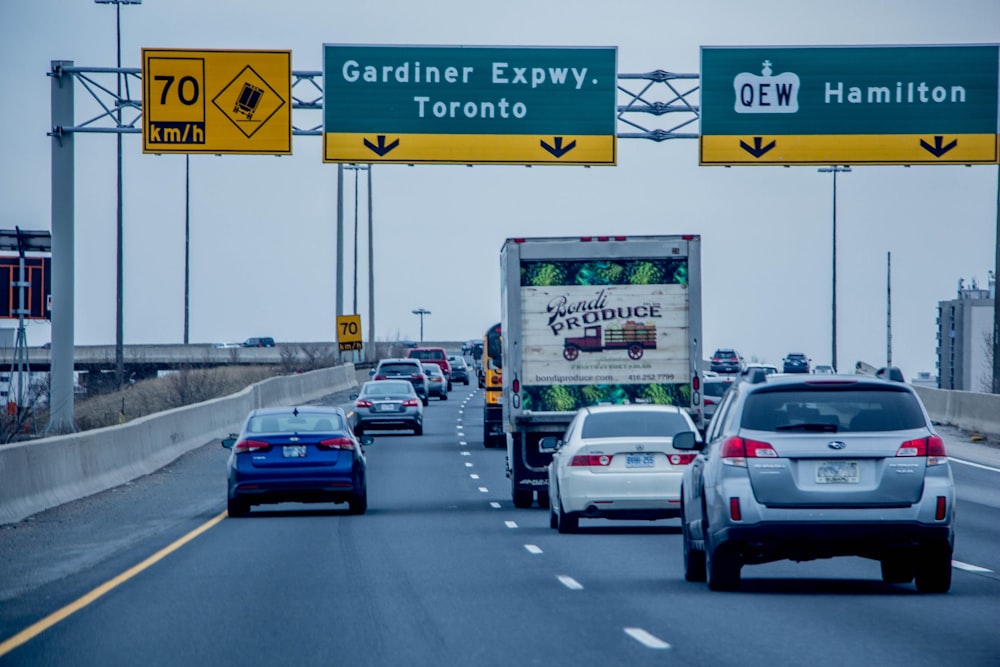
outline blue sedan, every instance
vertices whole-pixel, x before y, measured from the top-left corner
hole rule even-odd
[[[356,437],[349,425],[344,411],[337,407],[314,406],[257,409],[250,412],[240,432],[222,440],[222,445],[231,451],[228,461],[228,514],[232,517],[248,516],[252,505],[288,502],[319,503],[347,503],[351,514],[363,514],[367,508],[366,461],[363,446],[373,443],[371,436]]]

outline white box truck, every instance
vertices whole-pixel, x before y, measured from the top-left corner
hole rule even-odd
[[[701,321],[700,237],[696,235],[508,238],[501,249],[502,408],[512,500],[516,507],[530,507],[536,498],[540,507],[548,507],[547,470],[552,454],[539,449],[539,439],[549,435],[562,436],[576,411],[583,406],[610,403],[656,403],[686,406],[699,429],[703,427],[701,387]]]

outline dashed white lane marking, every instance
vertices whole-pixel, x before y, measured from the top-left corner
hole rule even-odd
[[[640,628],[624,628],[625,633],[648,648],[655,649],[667,649],[672,648],[670,644],[660,639]]]
[[[516,522],[514,521],[508,521],[510,520],[506,521],[505,522],[506,527],[511,528],[517,528],[518,526]]]
[[[543,553],[542,549],[535,545],[531,544],[525,544],[524,547],[529,553],[535,554],[539,554]]]
[[[477,480],[481,477],[477,474],[473,474],[470,474],[470,478],[474,480]]]
[[[462,451],[459,453],[463,456],[469,456],[471,455],[470,452],[466,451]]]
[[[467,446],[467,441],[459,441],[459,445],[462,446]]]
[[[471,462],[465,462],[465,467],[472,468],[470,467],[474,467],[474,464]]]
[[[478,491],[479,490],[482,493],[488,493],[489,491],[487,487],[479,487]]]
[[[501,509],[502,507],[500,503],[494,501],[490,503],[490,506],[495,509]]]
[[[952,566],[958,569],[970,572],[979,573],[988,573],[992,572],[992,570],[958,561],[952,560]]]
[[[583,586],[577,581],[571,577],[567,575],[558,575],[557,578],[564,586],[571,590],[582,590]]]

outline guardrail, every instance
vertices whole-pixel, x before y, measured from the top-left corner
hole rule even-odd
[[[1000,437],[1000,394],[994,394],[938,389],[916,386],[914,388],[920,397],[933,421],[955,426],[965,431]]]
[[[249,411],[254,408],[306,402],[357,386],[356,372],[352,363],[306,373],[270,378],[232,395],[139,418],[126,424],[78,433],[0,446],[0,524],[16,522],[43,510],[109,489],[160,469],[185,453],[209,442],[215,436],[238,430]]]

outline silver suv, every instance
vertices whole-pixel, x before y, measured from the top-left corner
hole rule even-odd
[[[918,591],[944,593],[951,587],[955,487],[942,439],[934,431],[926,411],[913,389],[905,384],[870,377],[755,375],[730,387],[706,433],[705,442],[686,443],[699,454],[684,475],[682,493],[682,532],[685,578],[690,581],[707,581],[710,590],[738,589],[742,566],[786,559],[800,561],[839,556],[859,556],[880,561],[882,580],[892,583],[915,583]]]

